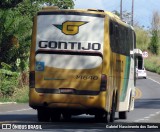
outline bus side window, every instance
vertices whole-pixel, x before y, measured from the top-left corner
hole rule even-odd
[[[120,53],[120,33],[119,26],[116,22],[115,27],[115,47],[114,45],[116,53]]]
[[[116,49],[115,45],[116,47],[116,41],[115,37],[116,39],[116,34],[115,23],[112,21],[110,21],[110,45],[113,52],[117,52],[116,51],[115,47]]]
[[[127,46],[127,31],[125,27],[124,30],[124,45]],[[126,54],[126,51],[125,52]]]
[[[119,31],[118,26],[119,25],[115,24],[115,32],[116,40],[120,39],[119,38]]]
[[[124,27],[122,27],[120,28],[121,34],[120,40],[121,44],[121,53],[125,55],[126,53],[126,49],[125,36]]]
[[[114,31],[113,30],[113,22],[111,20],[110,25],[110,35],[112,36]]]

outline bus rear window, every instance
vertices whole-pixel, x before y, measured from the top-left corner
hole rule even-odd
[[[94,56],[90,55],[92,56],[86,55],[88,56],[80,55],[73,55],[51,54],[37,54],[36,57],[36,62],[43,62],[45,66],[58,68],[63,69],[90,69],[95,68],[101,65],[102,61],[102,57],[98,56]]]

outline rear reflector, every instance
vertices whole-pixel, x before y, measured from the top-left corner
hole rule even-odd
[[[31,88],[35,88],[35,71],[31,71],[29,74],[29,87]]]
[[[103,74],[102,76],[101,74],[101,82],[100,91],[106,91],[107,83],[107,76]]]

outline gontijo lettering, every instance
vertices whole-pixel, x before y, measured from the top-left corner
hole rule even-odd
[[[101,45],[100,43],[84,42],[72,42],[56,41],[48,41],[42,40],[44,41],[39,41],[39,48],[43,48],[58,49],[66,49],[81,50],[99,50],[101,49]],[[86,46],[81,46],[84,45]]]

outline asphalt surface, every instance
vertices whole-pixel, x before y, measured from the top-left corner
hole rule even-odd
[[[103,123],[99,123],[95,121],[93,116],[82,115],[80,116],[74,116],[71,120],[67,122],[62,120],[59,122],[39,123],[37,120],[37,114],[36,110],[32,109],[27,105],[29,104],[0,104],[0,129],[2,126],[2,124],[19,124],[24,126],[25,128],[25,125],[41,125],[38,127],[42,127],[44,132],[45,131],[63,131],[68,132],[75,131],[74,128],[75,130],[80,132],[84,130],[88,132],[93,131],[105,131],[109,124]],[[149,72],[147,72],[147,79],[137,79],[137,83],[136,86],[139,90],[141,96],[137,99],[135,101],[135,107],[134,111],[128,113],[128,117],[127,120],[120,120],[118,119],[118,115],[116,113],[115,123],[111,124],[116,126],[117,123],[124,124],[130,124],[128,123],[143,125],[146,127],[145,123],[153,123],[150,125],[157,127],[157,125],[159,125],[159,129],[154,128],[156,129],[153,130],[160,131],[160,75]],[[112,131],[116,131],[118,129],[112,129]],[[145,129],[145,131],[150,131],[147,129]],[[123,130],[124,131],[129,130],[127,129]]]

